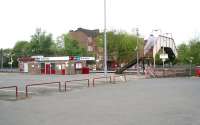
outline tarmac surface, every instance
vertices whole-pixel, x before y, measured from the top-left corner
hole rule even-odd
[[[176,78],[142,79],[132,76],[128,76],[127,82],[119,81],[115,84],[103,84],[102,86],[103,81],[99,82],[95,87],[88,87],[76,89],[72,91],[62,92],[56,92],[49,94],[40,94],[36,96],[33,95],[29,98],[16,101],[12,101],[0,100],[0,125],[62,125],[66,124],[71,125],[133,125],[200,125],[200,78]],[[6,78],[11,83],[17,79],[20,84],[19,79],[31,79],[32,81],[39,82],[35,79],[40,79],[43,77],[47,80],[51,81],[50,76],[33,76],[27,75],[21,77],[17,75],[9,79],[8,74],[3,77],[0,74],[0,86]],[[87,76],[77,75],[75,76],[55,76],[64,81],[66,77],[69,79],[72,78],[86,78]],[[93,77],[96,75],[90,76],[88,77]]]

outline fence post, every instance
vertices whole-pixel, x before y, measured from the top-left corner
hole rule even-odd
[[[65,91],[66,93],[66,80],[64,84]]]
[[[93,88],[95,86],[94,83],[95,78],[93,78]]]
[[[57,82],[59,83],[59,92],[61,92],[61,82]]]
[[[27,98],[28,96],[28,86],[27,84],[25,88],[26,96]]]
[[[88,87],[90,87],[89,80],[88,78]]]
[[[16,100],[18,97],[18,87],[16,85]]]

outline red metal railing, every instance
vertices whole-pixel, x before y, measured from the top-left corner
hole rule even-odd
[[[89,81],[89,79],[73,79],[75,80],[71,80],[65,81],[65,86],[64,84],[65,88],[65,92],[67,88],[67,84],[68,82],[79,81],[88,81],[88,88],[90,86]]]
[[[61,90],[61,82],[51,82],[49,83],[44,83],[30,84],[26,85],[25,89],[26,95],[27,98],[28,96],[28,87],[35,86],[43,85],[54,84],[59,84],[59,88],[58,88],[60,92]]]
[[[104,76],[106,77],[101,77],[93,78],[93,88],[95,85],[95,80],[98,79],[104,79],[107,78],[105,79],[109,78],[110,80],[110,84],[112,81],[112,77],[110,76]]]
[[[18,86],[8,86],[4,87],[0,87],[0,89],[15,88],[16,98],[17,100],[18,96]]]
[[[113,83],[117,82],[116,81],[116,78],[119,77],[123,76],[126,83],[127,81],[125,73],[124,75],[119,75],[113,76]]]

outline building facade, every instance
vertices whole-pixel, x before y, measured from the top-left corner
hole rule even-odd
[[[49,57],[37,56],[33,56],[31,57],[26,57],[20,58],[18,59],[19,69],[20,72],[28,73],[33,74],[52,74],[65,75],[80,74],[82,73],[82,69],[83,67],[87,67],[86,61],[91,60],[95,60],[95,58],[93,57],[85,57],[73,56],[55,57]]]
[[[99,34],[99,30],[91,30],[80,28],[78,28],[78,29],[74,31],[70,31],[69,34],[71,38],[77,41],[89,52],[94,52],[96,53],[97,51],[96,38]]]
[[[76,29],[78,30],[73,31],[73,30],[69,32],[69,36],[73,39],[79,42],[80,45],[84,47],[87,51],[87,52],[95,54],[95,55],[96,61],[95,59],[97,66],[97,68],[102,68],[103,54],[103,48],[101,47],[99,47],[98,48],[96,39],[99,35],[100,34],[98,29],[94,30],[90,30],[81,28]]]

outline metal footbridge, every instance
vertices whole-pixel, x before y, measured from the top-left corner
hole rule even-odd
[[[150,35],[148,39],[147,39],[142,52],[144,53],[139,55],[143,55],[143,57],[138,57],[141,59],[139,60],[144,59],[148,54],[148,58],[150,57],[155,59],[156,54],[162,51],[162,53],[167,54],[169,59],[171,60],[172,58],[172,60],[176,58],[177,56],[177,50],[175,42],[173,38],[171,37],[170,37],[163,35],[159,35],[156,37],[152,35]],[[124,66],[117,70],[116,72],[117,74],[121,74],[127,69],[131,67],[137,63],[137,60],[136,55],[131,61]]]

